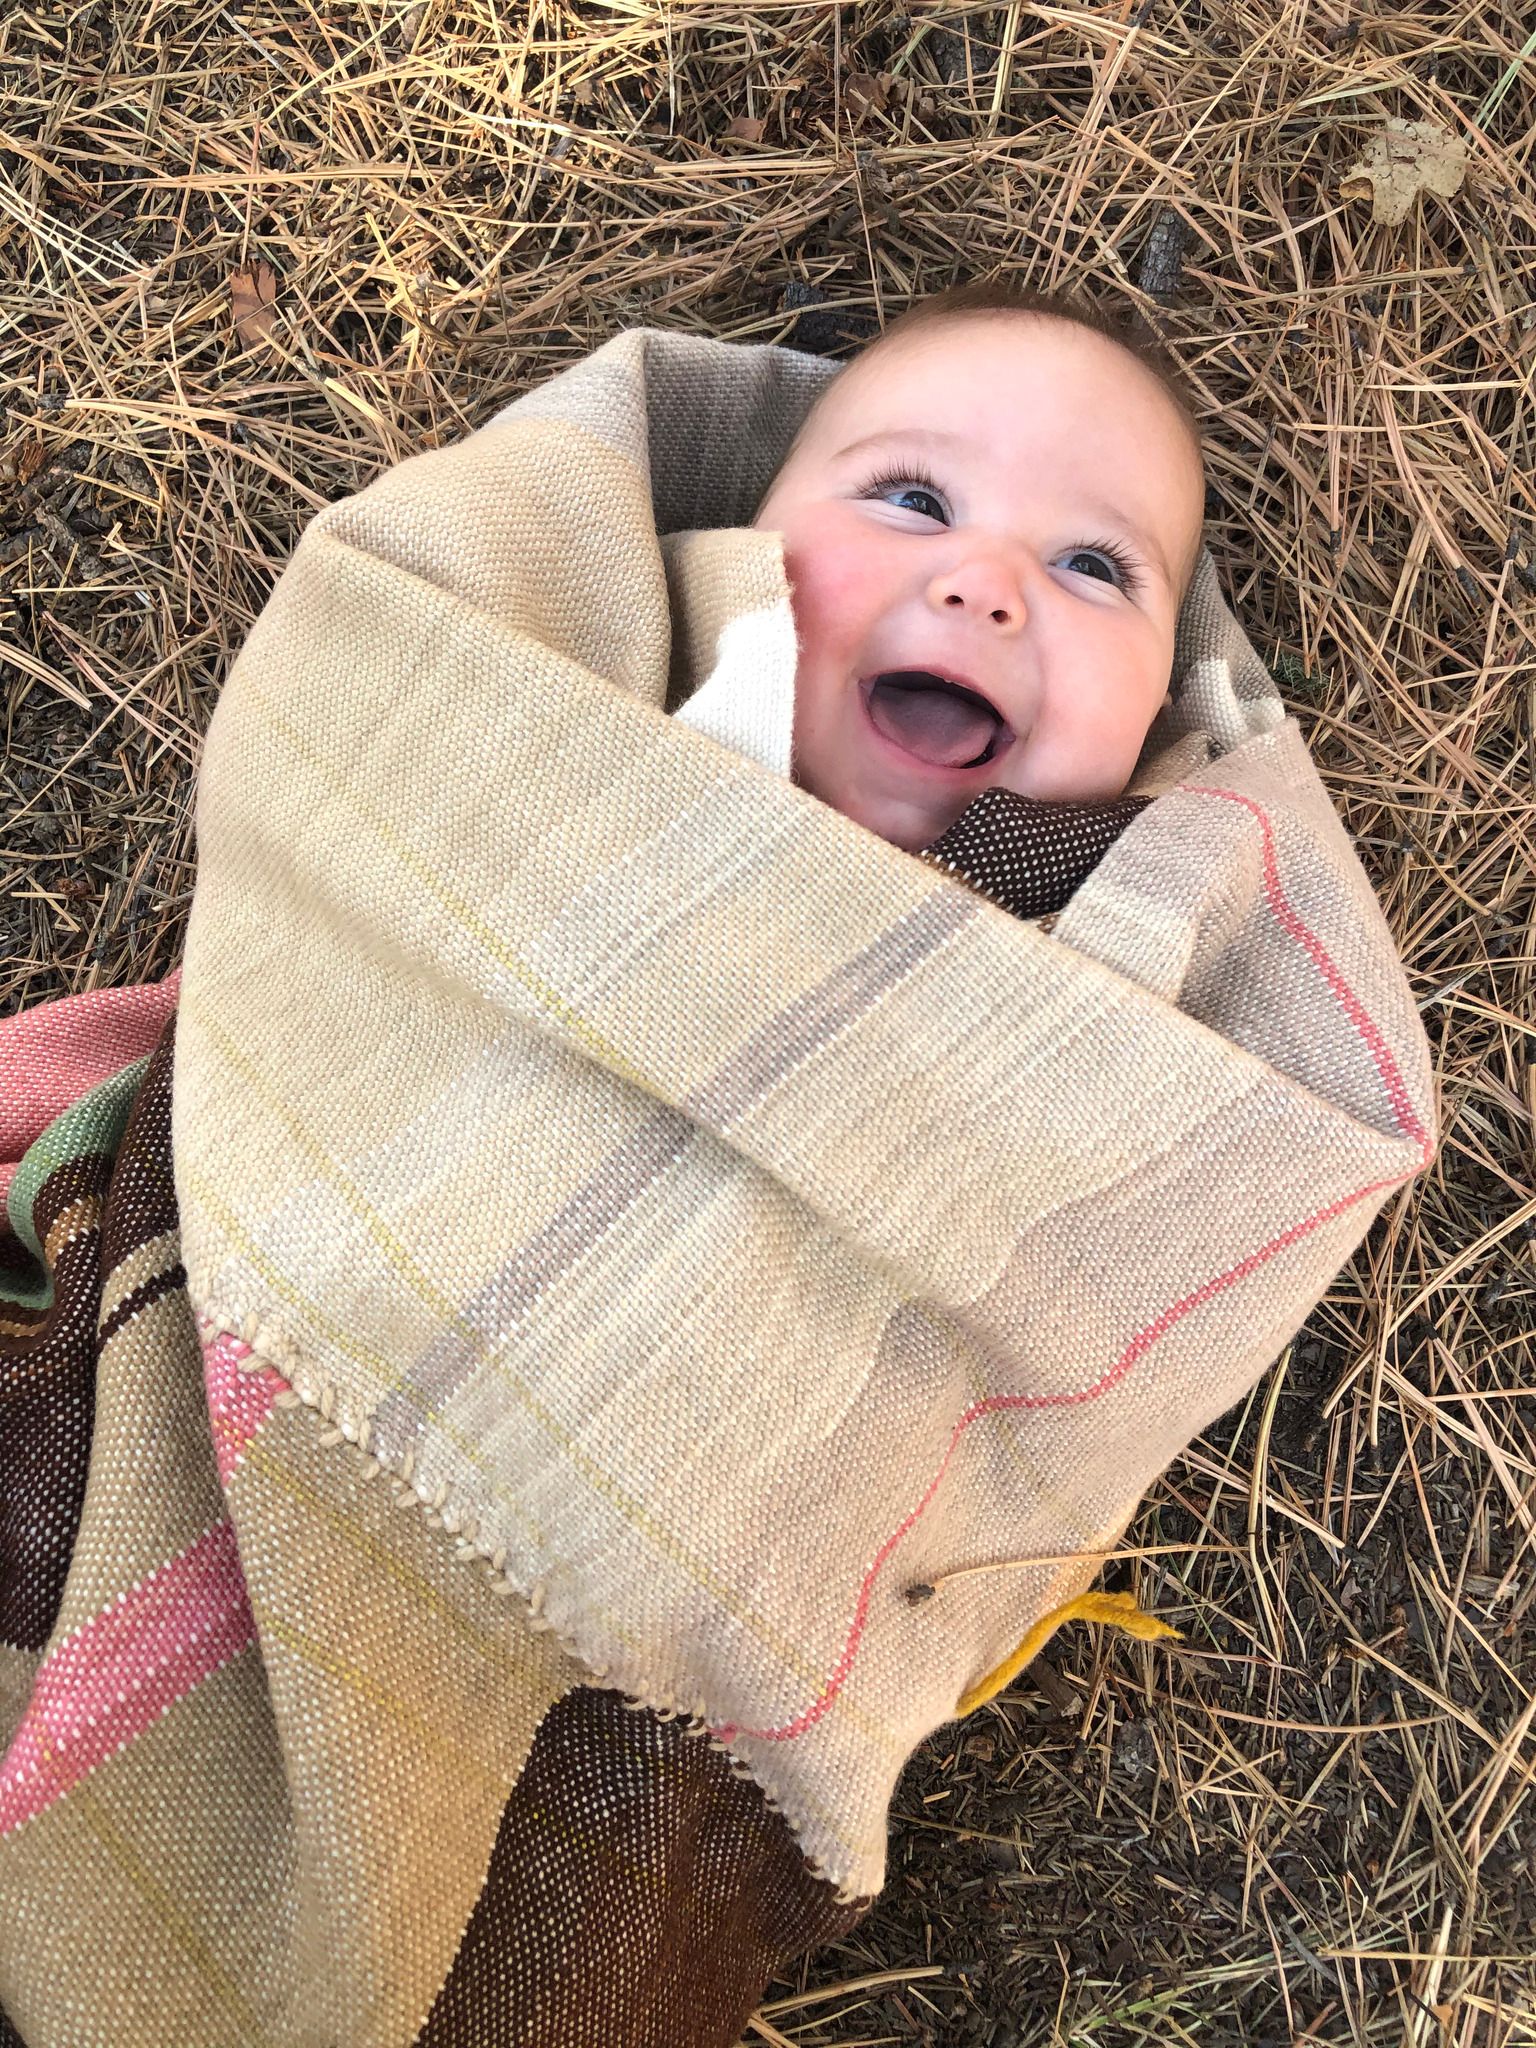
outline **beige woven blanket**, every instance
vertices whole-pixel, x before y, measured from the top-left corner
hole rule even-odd
[[[1431,1158],[1435,1113],[1425,1038],[1380,910],[1301,741],[1203,561],[1182,620],[1174,696],[1140,785],[1158,791],[1050,930],[1016,918],[821,804],[787,780],[795,643],[778,539],[744,525],[829,366],[791,351],[626,332],[458,445],[413,459],[313,521],[230,677],[208,737],[197,803],[199,866],[177,1028],[172,1134],[189,1295],[207,1333],[233,1332],[313,1410],[316,1437],[382,1491],[413,1489],[454,1568],[507,1589],[506,1628],[546,1627],[574,1671],[705,1723],[786,1814],[812,1863],[851,1895],[879,1887],[890,1788],[915,1743],[979,1691],[1035,1622],[1085,1586],[1151,1479],[1278,1354],[1390,1196]],[[394,1627],[395,1584],[385,1562],[351,1579],[357,1640]],[[964,1564],[1085,1556],[958,1580],[916,1605],[904,1590]]]

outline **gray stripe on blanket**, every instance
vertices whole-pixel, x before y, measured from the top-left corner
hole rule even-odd
[[[598,1243],[691,1145],[700,1128],[721,1134],[759,1102],[791,1071],[850,1027],[977,915],[977,899],[947,886],[927,897],[855,957],[768,1022],[679,1109],[662,1108],[616,1150],[535,1236],[516,1250],[465,1304],[454,1326],[433,1342],[380,1404],[372,1423],[371,1449],[385,1463],[397,1461],[493,1351],[508,1339],[541,1296]]]

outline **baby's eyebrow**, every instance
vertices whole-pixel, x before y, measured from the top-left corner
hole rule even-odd
[[[840,461],[881,443],[896,440],[914,444],[960,449],[975,448],[972,438],[943,430],[921,427],[887,427],[862,437],[838,451],[834,459]],[[1172,568],[1159,541],[1115,507],[1093,506],[1093,515],[1108,524],[1119,526],[1139,548],[1151,566],[1159,572],[1171,589],[1174,581]]]
[[[969,448],[975,446],[970,438],[943,430],[920,427],[888,427],[864,436],[840,450],[834,459],[841,460],[880,443],[896,439],[914,443],[953,448]]]
[[[1150,565],[1160,573],[1171,589],[1174,582],[1173,570],[1164,548],[1159,539],[1114,507],[1096,504],[1089,507],[1092,516],[1102,519],[1106,525],[1119,526],[1140,549]]]

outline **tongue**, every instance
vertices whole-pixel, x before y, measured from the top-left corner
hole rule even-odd
[[[879,731],[907,752],[931,764],[954,767],[970,766],[985,751],[998,728],[998,719],[990,710],[922,671],[891,672],[876,678],[869,696],[870,716]]]

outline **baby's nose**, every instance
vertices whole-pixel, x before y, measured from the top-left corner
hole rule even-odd
[[[980,621],[983,617],[1002,630],[1018,631],[1026,621],[1026,607],[1019,578],[999,562],[971,562],[935,577],[930,585],[930,603],[949,611],[962,610]]]

